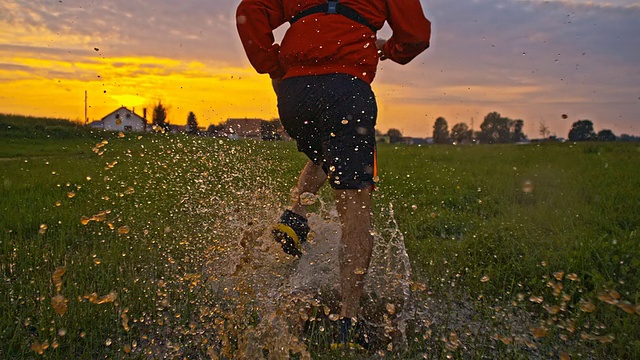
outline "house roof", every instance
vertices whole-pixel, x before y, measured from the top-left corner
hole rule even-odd
[[[103,117],[100,121],[103,121],[110,116],[116,113],[123,111],[125,111],[136,117],[142,121],[146,123],[146,119],[145,119],[137,114],[133,111],[123,106],[121,106],[121,107],[113,111],[107,115]]]

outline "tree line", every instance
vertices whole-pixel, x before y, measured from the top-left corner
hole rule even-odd
[[[450,130],[447,120],[443,117],[437,117],[433,127],[433,143],[438,144],[465,144],[476,143],[493,144],[516,143],[528,141],[527,135],[523,132],[524,120],[504,117],[499,113],[494,111],[486,115],[478,131],[473,131],[468,124],[461,122],[454,124]],[[640,137],[624,134],[618,137],[609,129],[603,129],[596,133],[592,121],[584,119],[574,122],[568,134],[569,141],[640,141]],[[168,108],[159,100],[153,109],[153,124],[167,131],[169,127],[167,119]],[[279,140],[280,136],[277,131],[279,119],[264,122],[261,127],[261,131],[265,140]],[[199,130],[196,116],[193,112],[189,112],[187,119],[186,133],[197,134]],[[391,127],[386,134],[390,143],[402,142],[404,138],[400,130]],[[556,136],[551,136],[548,126],[541,122],[539,132],[543,139],[557,140]],[[222,125],[211,125],[208,130],[209,133],[217,133],[222,130]],[[567,119],[565,114],[562,119]],[[377,135],[383,135],[377,131]]]
[[[497,112],[491,112],[485,116],[484,120],[480,126],[480,130],[474,132],[465,122],[456,123],[450,130],[447,120],[443,117],[437,117],[433,127],[433,144],[468,144],[472,143],[497,144],[527,142],[529,137],[523,132],[525,122],[520,119],[512,119],[502,116]],[[618,137],[609,129],[603,129],[596,133],[592,120],[579,120],[573,123],[568,135],[569,141],[640,141],[640,137],[624,134]],[[399,129],[391,128],[386,135],[391,143],[403,142],[403,137]],[[543,140],[558,141],[557,136],[551,136],[548,126],[540,122],[540,134]],[[565,114],[562,119],[567,119]]]

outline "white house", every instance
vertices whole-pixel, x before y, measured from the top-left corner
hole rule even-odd
[[[123,106],[104,117],[101,120],[90,123],[89,126],[93,128],[110,131],[137,132],[144,132],[147,126],[147,122],[145,118],[140,116]]]

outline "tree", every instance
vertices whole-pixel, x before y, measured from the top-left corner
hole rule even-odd
[[[402,134],[400,130],[394,128],[390,128],[392,129],[389,129],[386,135],[389,136],[390,140],[390,143],[395,143],[400,142],[402,138]]]
[[[454,125],[451,130],[451,134],[450,137],[455,143],[460,144],[467,142],[472,142],[472,131],[467,124],[462,122]]]
[[[539,127],[539,133],[542,137],[543,139],[547,139],[550,135],[550,131],[548,126],[543,122],[540,122]]]
[[[508,143],[511,139],[511,119],[502,117],[498,112],[490,112],[485,118],[480,127],[479,139],[480,139],[482,143]]]
[[[589,120],[580,120],[574,123],[573,123],[568,135],[569,141],[587,141],[596,139],[596,134],[593,128],[593,123]]]
[[[448,125],[446,119],[442,117],[438,117],[435,122],[433,129],[433,137],[434,143],[439,144],[444,144],[449,143],[449,134]]]
[[[186,132],[192,134],[197,134],[198,132],[198,123],[196,117],[196,116],[193,112],[189,112],[187,120]]]
[[[152,124],[158,126],[164,130],[168,130],[167,115],[168,110],[167,109],[161,102],[162,101],[158,101],[158,103],[154,106],[153,111],[153,113]]]
[[[512,136],[512,141],[516,143],[521,142],[527,140],[527,136],[523,133],[524,121],[519,119],[517,120],[516,120],[511,123],[513,128]]]
[[[211,124],[207,129],[207,132],[209,136],[216,136],[224,130],[224,125],[220,124],[221,125],[215,125]]]
[[[261,128],[260,126],[261,136],[262,140],[269,141],[280,140],[280,134],[278,133],[279,123],[279,119],[274,119],[269,121],[265,120],[261,121]]]
[[[597,137],[598,141],[616,141],[617,139],[615,135],[611,130],[607,129],[604,129],[599,132],[598,131]]]

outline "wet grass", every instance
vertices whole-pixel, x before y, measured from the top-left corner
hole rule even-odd
[[[528,311],[539,323],[531,326],[542,329],[549,334],[538,338],[525,348],[547,347],[557,355],[564,350],[575,357],[618,358],[634,358],[640,355],[638,312],[630,314],[622,310],[630,304],[636,307],[640,299],[638,271],[640,267],[640,248],[639,243],[640,209],[635,204],[640,204],[640,149],[636,144],[552,144],[520,146],[434,147],[387,147],[380,150],[381,168],[386,170],[379,194],[396,204],[396,218],[403,228],[415,275],[419,279],[426,279],[430,290],[439,297],[464,293],[476,300],[476,307],[488,309],[501,305],[500,312],[484,316],[506,315],[515,308]],[[595,306],[593,312],[583,312],[577,304],[582,300]],[[571,332],[561,329],[563,321],[574,321],[577,325]],[[615,336],[613,344],[606,344],[610,338],[598,338],[593,334]],[[615,291],[617,299],[608,299],[606,291]]]
[[[227,304],[215,302],[213,291],[202,278],[211,247],[224,248],[227,234],[217,233],[217,223],[239,216],[249,196],[259,196],[267,188],[275,195],[275,208],[287,203],[297,170],[305,162],[290,143],[260,143],[146,134],[140,137],[103,134],[109,142],[99,144],[91,136],[66,139],[12,137],[0,144],[0,259],[3,277],[0,287],[0,358],[55,358],[151,358],[163,355],[196,358],[232,354],[245,323],[237,322],[236,333],[221,334],[233,320],[217,316]],[[405,237],[416,283],[419,322],[410,331],[408,353],[399,354],[382,348],[384,356],[446,358],[557,358],[564,354],[576,358],[636,358],[640,355],[639,288],[640,250],[638,230],[640,220],[640,151],[636,144],[589,144],[457,147],[447,146],[419,147],[380,145],[380,182],[375,197],[376,223],[382,223],[391,203]],[[312,346],[313,357],[322,359],[362,356]],[[67,300],[68,310],[51,302],[58,292]],[[59,291],[52,274],[64,267]],[[95,300],[114,292],[118,295],[99,304]],[[624,311],[627,302],[634,307],[634,315]],[[322,190],[322,197],[329,202],[330,191]],[[312,334],[320,345],[324,338]],[[254,312],[247,303],[243,311]]]

